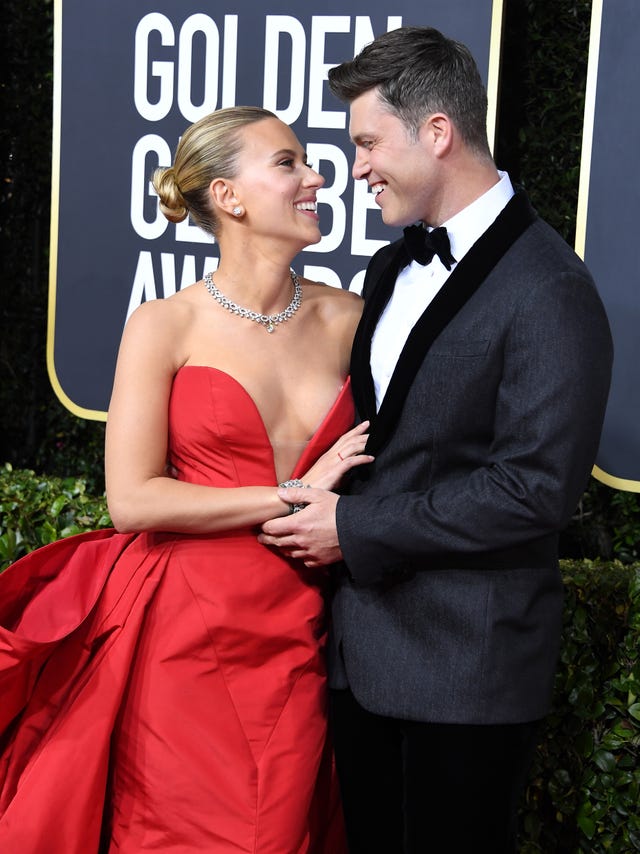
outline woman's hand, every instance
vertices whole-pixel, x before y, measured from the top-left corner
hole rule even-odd
[[[323,454],[302,478],[305,485],[327,490],[331,490],[336,488],[346,473],[356,466],[372,462],[375,457],[363,453],[368,437],[369,421],[364,421],[338,439],[330,449]]]

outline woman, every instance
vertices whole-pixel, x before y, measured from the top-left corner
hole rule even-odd
[[[181,138],[173,167],[158,170],[153,178],[163,213],[174,222],[189,216],[219,242],[220,263],[216,273],[167,299],[146,303],[133,314],[123,333],[108,420],[106,447],[107,498],[115,529],[64,540],[29,555],[2,575],[0,591],[0,728],[4,728],[0,774],[0,850],[57,854],[77,852],[340,852],[344,846],[326,740],[323,605],[325,577],[258,544],[255,531],[265,520],[297,510],[278,497],[278,484],[293,483],[333,488],[352,466],[365,463],[366,425],[355,428],[347,374],[351,342],[360,313],[360,299],[350,293],[298,279],[289,264],[302,247],[320,241],[315,195],[322,184],[292,131],[272,114],[256,107],[222,109],[191,126]]]

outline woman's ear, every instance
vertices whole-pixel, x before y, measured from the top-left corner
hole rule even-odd
[[[223,211],[236,217],[241,216],[244,211],[235,194],[233,186],[223,179],[214,179],[210,185],[210,192],[213,202],[219,210]]]

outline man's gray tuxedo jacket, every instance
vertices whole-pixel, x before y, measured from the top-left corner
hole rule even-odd
[[[458,263],[446,283],[412,329],[377,415],[369,361],[371,337],[400,270],[409,262],[402,240],[382,248],[371,260],[364,283],[365,308],[354,344],[351,372],[358,417],[372,420],[368,448],[376,462],[358,468],[337,505],[337,527],[345,563],[333,598],[330,671],[332,687],[350,687],[362,706],[378,714],[423,721],[470,723],[509,723],[538,719],[548,711],[561,630],[562,588],[557,559],[558,532],[567,524],[585,488],[596,455],[610,382],[612,347],[607,317],[588,270],[562,238],[536,215],[523,192],[518,192],[484,235]]]

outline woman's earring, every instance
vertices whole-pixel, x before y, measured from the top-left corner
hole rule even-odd
[[[242,207],[240,206],[235,206],[232,210],[233,215],[237,217],[241,215],[243,211]]]

